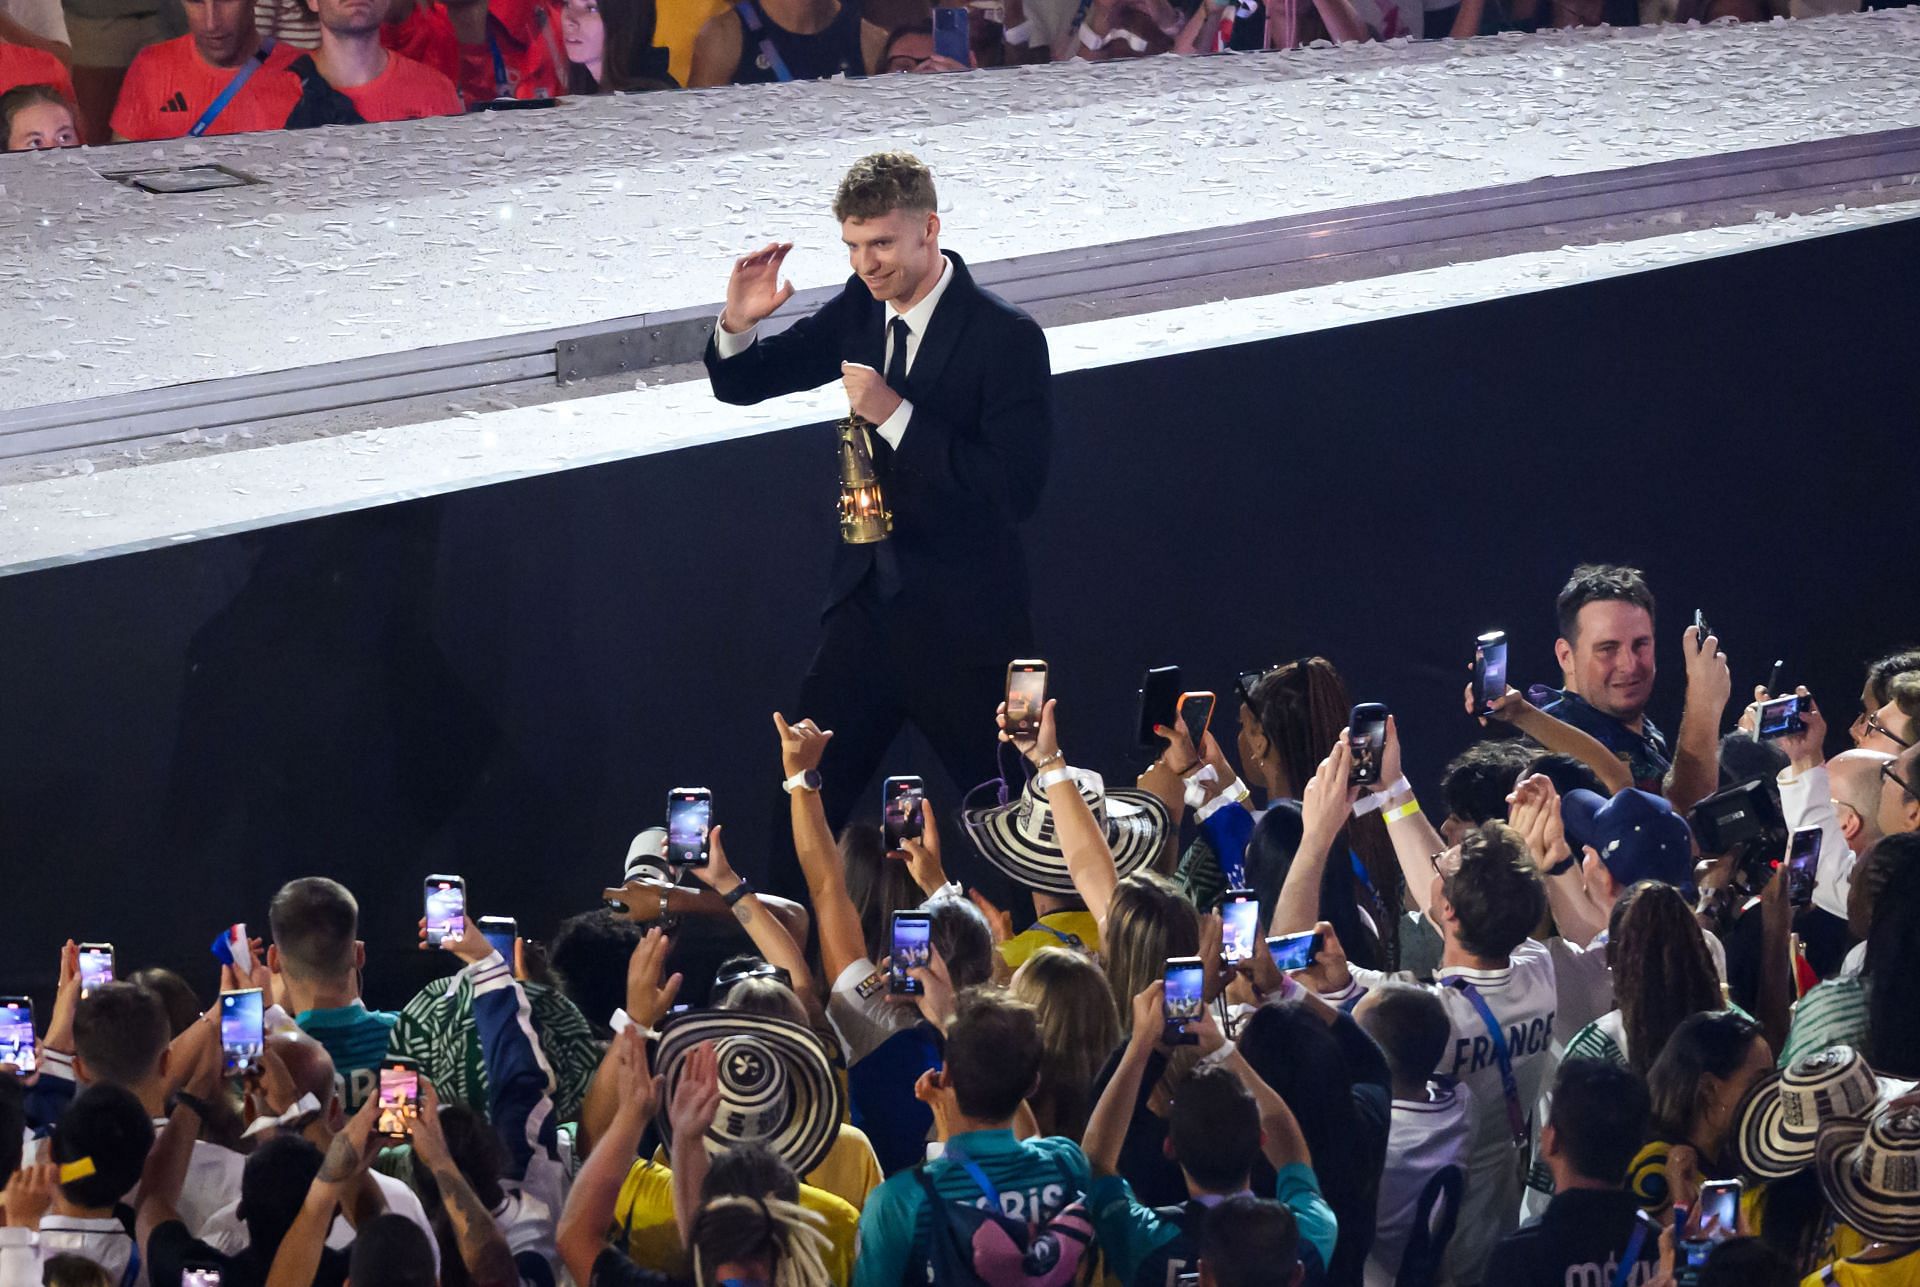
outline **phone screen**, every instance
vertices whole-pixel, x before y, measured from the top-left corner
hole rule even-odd
[[[417,1069],[405,1066],[385,1065],[380,1070],[375,1132],[384,1136],[399,1137],[408,1135],[418,1113],[419,1093],[419,1075]]]
[[[1475,668],[1478,679],[1477,701],[1483,711],[1491,708],[1492,704],[1505,694],[1507,683],[1507,641],[1503,632],[1489,632],[1478,639],[1476,649]]]
[[[933,10],[935,54],[966,67],[971,63],[969,43],[969,13],[968,8],[944,5]]]
[[[923,992],[922,984],[907,973],[910,969],[927,967],[930,962],[930,917],[920,913],[896,913],[893,919],[889,974],[889,989],[894,995],[917,996]]]
[[[1762,703],[1757,712],[1756,733],[1759,738],[1770,739],[1806,731],[1805,724],[1800,717],[1800,700],[1798,696],[1791,696]]]
[[[459,876],[428,876],[424,884],[424,895],[427,947],[441,947],[447,939],[457,939],[464,936],[466,925],[464,882]]]
[[[262,992],[258,989],[221,993],[220,1029],[225,1071],[231,1073],[244,1072],[252,1068],[264,1049]]]
[[[1810,827],[1794,831],[1791,841],[1786,867],[1787,890],[1790,903],[1797,907],[1810,903],[1815,885],[1823,835],[1820,828]]]
[[[1178,698],[1183,689],[1182,669],[1176,665],[1151,669],[1145,673],[1140,691],[1138,742],[1142,748],[1156,749],[1165,745],[1155,730],[1156,726],[1171,727],[1178,714]]]
[[[887,778],[883,785],[883,821],[886,849],[890,852],[899,851],[904,840],[920,838],[923,828],[921,805],[925,797],[922,778],[911,776]]]
[[[37,1070],[37,1049],[31,1001],[24,997],[13,997],[0,1000],[0,1063],[11,1064],[21,1076]]]
[[[211,1266],[183,1267],[180,1280],[182,1287],[221,1287],[221,1269]]]
[[[1268,938],[1266,944],[1275,966],[1283,972],[1304,969],[1310,966],[1319,948],[1318,936],[1313,930],[1288,935]]]
[[[511,918],[483,917],[479,922],[481,932],[490,945],[499,952],[510,966],[514,963],[515,941],[518,935],[517,922]]]
[[[669,807],[667,857],[670,864],[683,867],[703,866],[706,861],[712,809],[711,794],[704,789],[676,789],[670,796]]]
[[[1168,961],[1166,969],[1164,1010],[1166,1034],[1164,1039],[1167,1044],[1195,1044],[1198,1036],[1190,1028],[1201,1016],[1204,1005],[1204,970],[1199,958],[1175,958]]]
[[[1713,1246],[1736,1236],[1742,1187],[1739,1181],[1708,1182],[1700,1191],[1693,1218],[1694,1228],[1685,1240],[1689,1264],[1697,1267],[1702,1264]]]
[[[1236,965],[1250,959],[1259,940],[1258,933],[1259,905],[1256,896],[1251,890],[1230,891],[1221,906],[1222,930],[1222,956],[1226,963]]]
[[[1196,751],[1201,753],[1215,703],[1215,696],[1210,692],[1193,692],[1182,695],[1180,706],[1180,714],[1187,733]]]
[[[112,947],[103,945],[84,945],[79,950],[79,966],[81,993],[84,997],[103,984],[114,980],[114,956]]]
[[[1380,780],[1386,725],[1388,714],[1386,706],[1376,703],[1365,703],[1354,707],[1350,715],[1349,743],[1352,759],[1349,781],[1352,785],[1376,783]]]
[[[1027,736],[1037,733],[1046,697],[1046,663],[1039,661],[1015,661],[1009,668],[1006,704],[1006,725],[1009,733]]]

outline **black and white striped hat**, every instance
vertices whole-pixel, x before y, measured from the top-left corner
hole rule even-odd
[[[846,1106],[843,1089],[820,1039],[806,1026],[791,1020],[737,1011],[703,1010],[672,1016],[662,1028],[655,1060],[665,1088],[658,1125],[670,1149],[672,1127],[665,1106],[673,1101],[688,1054],[705,1041],[717,1044],[720,1105],[705,1142],[710,1154],[720,1154],[737,1143],[764,1142],[803,1178],[825,1160],[837,1137]]]
[[[1022,887],[1044,893],[1070,895],[1076,893],[1056,831],[1056,823],[1045,793],[1038,789],[1036,775],[1014,801],[982,808],[962,808],[961,817],[967,832],[985,857]],[[1097,772],[1072,770],[1081,795],[1104,830],[1118,875],[1122,878],[1151,863],[1160,852],[1171,829],[1171,815],[1165,803],[1149,792],[1133,789],[1106,791]]]

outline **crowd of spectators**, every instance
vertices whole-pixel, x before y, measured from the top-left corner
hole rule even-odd
[[[1670,634],[1685,660],[1683,714],[1671,740],[1645,716],[1656,685],[1656,600],[1637,570],[1582,565],[1559,594],[1558,687],[1467,689],[1485,729],[1422,798],[1402,773],[1403,738],[1439,736],[1387,718],[1377,746],[1346,724],[1353,694],[1323,656],[1242,674],[1211,729],[1176,718],[1155,727],[1165,751],[1131,786],[1114,785],[1067,753],[1072,715],[1052,701],[1015,737],[1020,779],[946,820],[922,804],[919,830],[829,829],[816,775],[831,731],[774,715],[805,899],[775,898],[736,873],[719,826],[683,865],[657,827],[635,838],[620,882],[536,946],[465,909],[420,937],[452,970],[410,999],[363,997],[356,895],[324,876],[290,880],[265,909],[266,934],[222,933],[201,981],[150,968],[100,978],[68,942],[35,1040],[14,1011],[0,1049],[0,1285],[657,1284],[800,1287],[1338,1284],[1342,1287],[1920,1283],[1920,926],[1920,651],[1893,652],[1869,665],[1858,698],[1797,691],[1798,718],[1782,721],[1764,688],[1735,712],[1728,659],[1700,620]],[[976,883],[989,872],[1028,891],[1032,905],[997,907]],[[257,1045],[225,1013],[252,996],[262,1009]],[[1830,711],[1851,719],[1850,746],[1829,758]],[[888,959],[901,924],[923,926],[910,957]],[[1252,945],[1231,921],[1249,901],[1259,909]]]
[[[0,0],[0,127],[8,151],[391,120],[548,105],[568,96],[907,72],[951,72],[1052,61],[1298,48],[1317,43],[1453,37],[1563,27],[1761,19],[1886,6],[1889,0],[967,0],[469,0]]]

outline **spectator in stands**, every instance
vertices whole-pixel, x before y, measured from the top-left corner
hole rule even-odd
[[[899,27],[888,34],[882,53],[878,71],[885,73],[932,73],[966,71],[967,67],[935,52],[934,31],[930,21]]]
[[[1638,1200],[1624,1184],[1649,1120],[1649,1095],[1645,1083],[1635,1073],[1605,1061],[1570,1059],[1562,1065],[1554,1081],[1551,1116],[1540,1135],[1540,1152],[1553,1172],[1555,1195],[1542,1218],[1507,1237],[1493,1253],[1485,1281],[1505,1287],[1557,1287],[1576,1282],[1634,1281],[1633,1277],[1615,1277],[1617,1264],[1631,1260],[1651,1265],[1659,1259],[1658,1240],[1636,1235]]]
[[[1613,909],[1609,941],[1615,1009],[1577,1031],[1566,1044],[1566,1059],[1597,1059],[1628,1067],[1643,1077],[1680,1023],[1692,1014],[1724,1010],[1723,985],[1705,936],[1685,896],[1671,884],[1646,880],[1633,886]]]
[[[13,88],[0,95],[0,128],[5,140],[5,150],[11,152],[49,150],[82,146],[73,105],[57,88],[44,84],[30,84]]]
[[[655,13],[653,0],[567,0],[561,11],[560,27],[566,59],[566,93],[583,94],[644,91],[679,88],[670,76],[668,51],[654,44]]]
[[[436,0],[393,0],[381,25],[381,42],[389,51],[409,58],[433,69],[458,86],[462,70],[459,42],[445,7]]]
[[[266,963],[276,977],[278,992],[296,1024],[324,1047],[345,1087],[345,1106],[352,1113],[376,1089],[377,1073],[398,1016],[391,1012],[369,1010],[361,999],[359,981],[365,958],[365,945],[357,939],[358,904],[350,890],[326,877],[305,877],[288,882],[275,895],[268,909],[273,940]],[[337,0],[325,0],[331,10]],[[352,0],[365,6],[371,0]]]
[[[1405,1273],[1409,1282],[1435,1282],[1457,1218],[1467,1176],[1471,1139],[1471,1093],[1462,1085],[1432,1077],[1445,1058],[1452,1028],[1444,1005],[1427,989],[1406,983],[1388,982],[1370,992],[1353,1010],[1354,1019],[1382,1050],[1392,1077],[1391,1121],[1380,1183],[1373,1241],[1364,1274],[1368,1287],[1389,1287]]]
[[[1852,723],[1850,733],[1856,746],[1866,746],[1869,737],[1886,737],[1880,718],[1881,711],[1892,699],[1891,684],[1894,679],[1903,674],[1920,672],[1920,649],[1905,649],[1888,654],[1869,664],[1861,695],[1861,710]],[[1904,748],[1896,743],[1875,748],[1894,754]]]
[[[456,83],[465,102],[475,105],[502,98],[529,99],[555,97],[565,92],[565,55],[562,48],[557,6],[544,0],[453,0],[445,6],[458,40],[462,72]]]
[[[1824,1129],[1815,1165],[1823,1193],[1841,1221],[1869,1241],[1867,1246],[1828,1267],[1819,1277],[1805,1280],[1810,1284],[1837,1284],[1841,1287],[1892,1287],[1913,1281],[1920,1272],[1920,1222],[1915,1215],[1915,1194],[1920,1188],[1920,1104],[1912,1096],[1878,1108],[1867,1120],[1838,1121]]]
[[[757,84],[864,75],[868,64],[867,43],[871,42],[876,59],[886,34],[861,20],[860,6],[850,0],[746,0],[708,20],[695,41],[688,84],[695,88],[729,84]]]
[[[1845,972],[1814,987],[1798,1002],[1780,1060],[1785,1067],[1807,1054],[1840,1044],[1859,1048],[1877,1071],[1889,1076],[1920,1079],[1920,1026],[1914,1024],[1916,980],[1920,980],[1920,834],[1904,833],[1885,837],[1868,853],[1855,877],[1852,896],[1868,922],[1864,960],[1858,973]]]
[[[1296,1251],[1302,1242],[1294,1215],[1284,1203],[1242,1195],[1229,1198],[1215,1207],[1206,1220],[1201,1239],[1198,1272],[1201,1287],[1298,1287],[1305,1275]]]
[[[646,932],[633,920],[603,907],[562,920],[549,942],[548,959],[551,974],[563,993],[583,1015],[597,1039],[609,1037],[612,1017],[625,1003],[624,981],[629,961]]]
[[[1096,1238],[1108,1268],[1124,1285],[1174,1283],[1198,1258],[1206,1214],[1225,1199],[1251,1192],[1254,1163],[1263,1153],[1277,1175],[1277,1197],[1291,1208],[1303,1236],[1301,1250],[1322,1267],[1331,1262],[1340,1227],[1318,1184],[1309,1146],[1285,1100],[1257,1074],[1240,1050],[1228,1047],[1209,1009],[1196,1029],[1204,1058],[1226,1052],[1216,1065],[1202,1069],[1183,1081],[1173,1103],[1168,1140],[1172,1157],[1184,1179],[1188,1199],[1177,1207],[1158,1209],[1140,1204],[1119,1166],[1121,1145],[1134,1100],[1138,1099],[1162,1024],[1164,983],[1155,983],[1133,1000],[1133,1030],[1117,1073],[1109,1082],[1087,1128],[1083,1147],[1097,1177],[1088,1196]]]
[[[1593,767],[1572,755],[1559,752],[1547,752],[1536,755],[1526,766],[1520,776],[1524,778],[1538,775],[1547,777],[1553,784],[1557,793],[1563,798],[1573,790],[1584,789],[1603,796],[1609,795],[1609,787],[1599,776]],[[1623,779],[1620,785],[1628,785]],[[1624,765],[1621,769],[1624,778]]]
[[[1636,1173],[1657,1168],[1671,1176],[1676,1166],[1674,1155],[1684,1149],[1687,1160],[1679,1166],[1709,1180],[1732,1176],[1729,1134],[1742,1098],[1773,1066],[1773,1055],[1755,1022],[1734,1011],[1693,1014],[1679,1025],[1652,1065],[1646,1079],[1651,1101],[1649,1131],[1652,1143],[1642,1151],[1633,1168]],[[1670,1187],[1637,1180],[1645,1195],[1664,1203],[1671,1200]]]
[[[934,1117],[950,1128],[944,1157],[927,1164],[924,1175],[896,1174],[871,1195],[860,1221],[860,1253],[854,1280],[858,1287],[891,1287],[926,1276],[932,1236],[950,1237],[942,1212],[928,1209],[923,1181],[942,1202],[973,1204],[982,1196],[974,1171],[987,1175],[1005,1203],[1016,1200],[1029,1225],[1047,1222],[1088,1189],[1091,1181],[1087,1160],[1077,1143],[1059,1137],[1016,1140],[1011,1126],[1039,1077],[1042,1049],[1037,1019],[1030,1007],[982,988],[963,994],[946,1038],[944,1068],[925,1077],[924,1090],[935,1102]]]
[[[1513,740],[1490,740],[1475,743],[1448,763],[1443,772],[1441,792],[1449,813],[1438,829],[1449,845],[1458,843],[1467,831],[1489,821],[1504,820],[1507,816],[1507,798],[1537,751],[1529,743]]]
[[[363,1231],[355,1240],[349,1256],[348,1280],[363,1283],[379,1283],[386,1287],[437,1287],[438,1280],[433,1257],[433,1245],[414,1225],[391,1215],[379,1215],[368,1221]],[[475,1265],[469,1272],[469,1281],[479,1283],[511,1281],[481,1276],[479,1271],[497,1269],[497,1261]],[[487,1222],[475,1220],[468,1227],[477,1231],[493,1232]]]
[[[293,47],[263,42],[256,28],[252,0],[184,0],[189,34],[145,48],[135,57],[122,84],[111,122],[114,141],[166,139],[195,134],[226,134],[282,128],[299,98],[299,82],[286,72],[300,52]]]
[[[1093,1087],[1107,1058],[1120,1045],[1120,1029],[1115,1004],[1104,973],[1093,959],[1082,952],[1058,946],[1041,948],[1026,959],[1013,976],[1010,991],[1014,998],[1034,1007],[1040,1028],[1043,1054],[1038,1088],[1028,1098],[1041,1134],[1078,1138],[1083,1134],[1093,1106]]]
[[[42,1263],[61,1253],[79,1255],[100,1265],[117,1282],[138,1270],[133,1234],[115,1212],[125,1194],[137,1184],[155,1136],[151,1122],[140,1100],[122,1087],[101,1085],[88,1088],[67,1106],[52,1132],[50,1162],[15,1174],[5,1190],[6,1225],[37,1230],[29,1243]]]
[[[62,5],[55,0],[0,0],[0,42],[50,54],[64,67],[72,65],[72,51]]]
[[[1562,692],[1543,711],[1594,736],[1629,766],[1635,784],[1644,790],[1659,791],[1672,764],[1672,751],[1666,735],[1645,716],[1656,676],[1654,627],[1655,599],[1641,572],[1630,567],[1588,564],[1577,567],[1555,601],[1560,633],[1554,649],[1562,671]]]
[[[857,909],[867,956],[875,961],[884,958],[889,951],[892,912],[915,909],[930,894],[913,879],[906,863],[888,856],[883,831],[878,825],[855,822],[845,827],[837,843],[848,892]]]
[[[1879,827],[1885,835],[1892,836],[1920,830],[1920,746],[1906,748],[1894,761],[1881,765],[1880,774],[1882,780],[1879,807]]]
[[[694,1281],[704,1287],[739,1282],[767,1283],[775,1287],[820,1287],[826,1280],[818,1247],[819,1233],[809,1220],[809,1213],[788,1199],[724,1195],[707,1200],[694,1220],[692,1232]]]
[[[380,38],[386,0],[306,0],[320,23],[320,46],[313,54],[296,59],[289,67],[301,82],[301,99],[287,123],[291,129],[326,124],[394,121],[463,114],[464,107],[457,89],[441,73],[387,49]]]
[[[74,87],[66,64],[53,54],[41,49],[0,39],[0,95],[24,85],[49,85],[71,101],[74,97]]]

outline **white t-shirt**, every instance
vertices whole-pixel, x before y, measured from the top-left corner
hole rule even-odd
[[[1364,1271],[1364,1287],[1394,1287],[1426,1188],[1447,1168],[1457,1168],[1467,1179],[1473,1094],[1464,1086],[1434,1085],[1425,1101],[1393,1100],[1388,1143],[1379,1189],[1375,1237]]]
[[[419,1226],[426,1235],[433,1252],[437,1272],[439,1265],[439,1246],[423,1206],[414,1191],[404,1182],[376,1171],[371,1173],[385,1200],[388,1213],[404,1216]],[[215,1212],[200,1235],[201,1240],[221,1252],[231,1255],[244,1251],[250,1243],[250,1235],[239,1214],[239,1205],[237,1201]],[[352,1227],[343,1215],[336,1217],[329,1231],[326,1245],[337,1250],[351,1247],[355,1235]]]
[[[71,44],[65,17],[59,0],[0,0],[0,13],[43,39]]]
[[[871,960],[863,959],[850,964],[834,982],[827,1004],[827,1014],[845,1049],[847,1065],[852,1065],[870,1054],[894,1034],[913,1026],[919,1019],[918,1008],[889,998],[887,974],[876,967]]]

